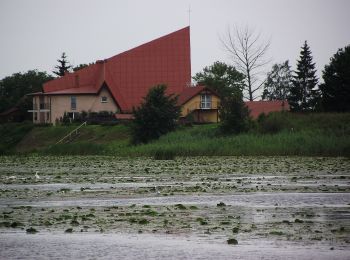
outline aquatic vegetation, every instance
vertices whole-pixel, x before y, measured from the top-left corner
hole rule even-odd
[[[329,247],[341,244],[347,245],[350,222],[347,217],[349,213],[348,201],[350,173],[350,161],[344,158],[302,157],[177,157],[173,160],[153,160],[153,158],[123,158],[111,156],[73,156],[69,157],[59,156],[17,158],[9,156],[0,157],[0,196],[3,203],[0,209],[0,232],[25,232],[24,227],[32,226],[43,232],[55,232],[69,229],[73,232],[94,232],[138,234],[173,234],[177,236],[198,236],[208,241],[217,240],[224,242],[233,235],[243,244],[258,239],[288,241],[299,243],[318,243],[318,238],[322,238],[321,242]],[[40,183],[33,179],[33,174],[40,169]],[[9,182],[8,176],[18,176]],[[331,207],[336,201],[337,207]],[[342,219],[334,223],[334,219]],[[58,180],[55,176],[62,176]]]
[[[235,238],[231,238],[227,240],[227,244],[233,245],[237,245],[238,243],[238,242]]]
[[[274,231],[270,231],[269,234],[272,235],[278,235],[279,236],[284,235],[283,231],[272,230]]]
[[[143,218],[143,219],[138,220],[138,224],[144,225],[149,223],[149,220]]]
[[[217,207],[225,207],[227,205],[225,203],[221,202],[217,204]]]
[[[26,228],[26,233],[29,234],[34,234],[40,232],[35,229],[36,228],[31,227],[27,229]]]

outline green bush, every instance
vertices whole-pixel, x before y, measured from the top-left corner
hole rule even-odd
[[[275,134],[283,130],[284,129],[288,128],[288,124],[287,120],[284,116],[287,114],[285,113],[278,112],[276,113],[271,113],[267,115],[263,114],[259,115],[257,122],[258,122],[258,131],[263,134]]]
[[[249,111],[247,107],[244,103],[242,99],[242,94],[237,94],[227,97],[222,100],[221,104],[220,115],[220,129],[223,134],[238,134],[243,132],[247,132],[249,130],[250,122]]]
[[[158,85],[151,88],[148,93],[139,107],[133,110],[133,113],[135,118],[132,127],[132,142],[135,144],[146,143],[152,140],[157,139],[161,136],[175,129],[180,113],[180,108],[177,104],[177,97],[170,95],[168,96],[165,94],[166,90],[166,85]]]

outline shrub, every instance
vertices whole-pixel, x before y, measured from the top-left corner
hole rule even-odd
[[[221,119],[220,128],[221,132],[225,134],[237,134],[248,131],[250,123],[249,111],[247,107],[244,103],[242,99],[242,94],[237,94],[227,97],[221,101],[221,105],[220,112],[220,121]]]
[[[177,104],[177,97],[172,95],[165,95],[166,85],[158,85],[150,89],[144,100],[139,107],[133,110],[134,117],[135,117],[132,128],[132,142],[135,144],[142,143],[146,143],[152,140],[157,139],[161,136],[175,129],[177,120],[180,114],[180,108]]]
[[[260,133],[267,134],[275,134],[288,127],[287,125],[287,121],[283,116],[284,112],[277,112],[275,113],[271,113],[268,115],[263,114],[259,115],[258,120],[258,129]]]

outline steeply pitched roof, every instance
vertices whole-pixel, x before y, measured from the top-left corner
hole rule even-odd
[[[284,110],[287,111],[289,110],[289,105],[287,101],[278,100],[276,101],[249,101],[245,102],[245,103],[250,111],[250,115],[254,118],[256,118],[262,113],[268,114],[268,113],[272,112],[276,112]]]
[[[180,94],[178,100],[178,104],[181,105],[185,104],[185,103],[198,94],[204,90],[206,90],[210,92],[215,95],[217,95],[215,92],[208,88],[204,86],[196,86],[194,87],[186,87]]]
[[[96,88],[93,86],[85,86],[81,87],[69,88],[65,89],[48,92],[44,93],[47,95],[52,95],[69,94],[94,94],[98,93],[99,89],[100,88]]]
[[[138,106],[143,98],[147,93],[150,87],[159,84],[164,84],[168,85],[167,92],[176,94],[181,93],[191,80],[190,47],[190,36],[189,27],[187,27],[112,57],[103,61],[99,61],[89,66],[79,70],[73,73],[69,73],[62,77],[45,83],[43,87],[45,93],[62,91],[65,90],[74,92],[73,88],[86,89],[99,89],[104,82],[107,84],[114,98],[123,112],[131,112],[133,106]],[[77,89],[77,93],[80,93]]]

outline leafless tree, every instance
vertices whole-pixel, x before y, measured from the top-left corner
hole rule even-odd
[[[261,39],[261,33],[257,33],[252,29],[247,26],[242,29],[236,26],[232,27],[228,27],[226,36],[220,39],[224,48],[229,54],[237,70],[245,75],[245,85],[244,98],[249,99],[251,102],[260,96],[258,90],[262,88],[265,80],[260,80],[260,76],[263,72],[264,66],[267,65],[270,61],[265,59],[265,57],[270,45],[270,40],[265,43],[260,43]]]

